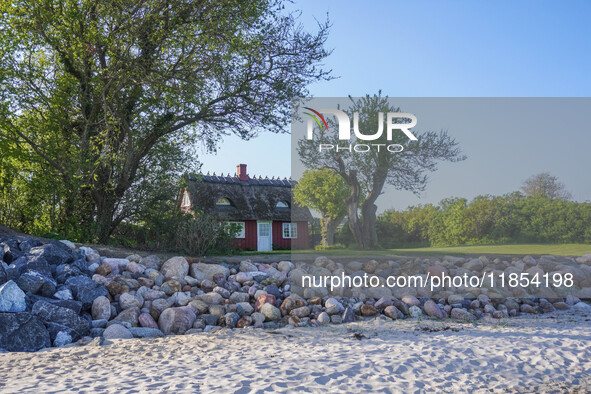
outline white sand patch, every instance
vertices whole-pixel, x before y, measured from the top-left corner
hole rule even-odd
[[[37,353],[0,353],[0,392],[53,392],[57,391],[116,392],[212,392],[257,392],[265,390],[286,391],[292,390],[318,392],[421,391],[469,392],[500,391],[533,392],[591,391],[591,318],[568,311],[538,316],[513,318],[494,323],[467,324],[427,321],[375,321],[317,328],[282,329],[275,331],[250,329],[238,330],[223,330],[215,334],[199,334],[144,340],[115,340],[104,346],[48,349]]]

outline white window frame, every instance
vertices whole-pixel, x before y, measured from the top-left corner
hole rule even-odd
[[[190,207],[191,205],[190,199],[189,195],[187,191],[186,190],[183,194],[182,202],[181,207],[185,208],[186,207]]]
[[[296,239],[298,238],[297,229],[297,223],[293,222],[288,222],[290,223],[283,223],[282,226],[282,233],[283,239]]]
[[[241,232],[235,235],[236,240],[237,239],[244,239],[245,237],[245,222],[228,222],[228,225],[235,224],[240,225],[241,227]]]

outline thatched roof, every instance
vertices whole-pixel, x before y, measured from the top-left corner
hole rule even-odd
[[[192,206],[210,213],[218,214],[232,220],[264,220],[287,221],[312,221],[312,217],[308,209],[292,203],[292,187],[298,182],[286,179],[251,178],[247,180],[241,180],[236,176],[201,175],[189,176],[187,180],[187,188]],[[216,202],[223,198],[230,200],[230,205],[217,205]],[[286,202],[289,207],[277,207],[278,202]]]

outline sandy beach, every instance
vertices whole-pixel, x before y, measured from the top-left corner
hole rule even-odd
[[[0,353],[0,391],[4,393],[73,391],[86,392],[237,392],[244,393],[268,391],[347,392],[389,391],[420,392],[589,392],[591,388],[591,317],[579,312],[566,311],[536,316],[524,316],[498,321],[471,323],[420,320],[386,321],[380,318],[371,321],[323,327],[267,330],[249,328],[153,339],[108,340],[101,346],[94,346],[46,349],[36,353]]]

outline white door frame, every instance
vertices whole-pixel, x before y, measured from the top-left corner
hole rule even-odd
[[[257,221],[257,251],[272,251],[272,221]],[[261,224],[268,224],[269,230],[268,236],[261,237],[261,233],[260,228]]]

